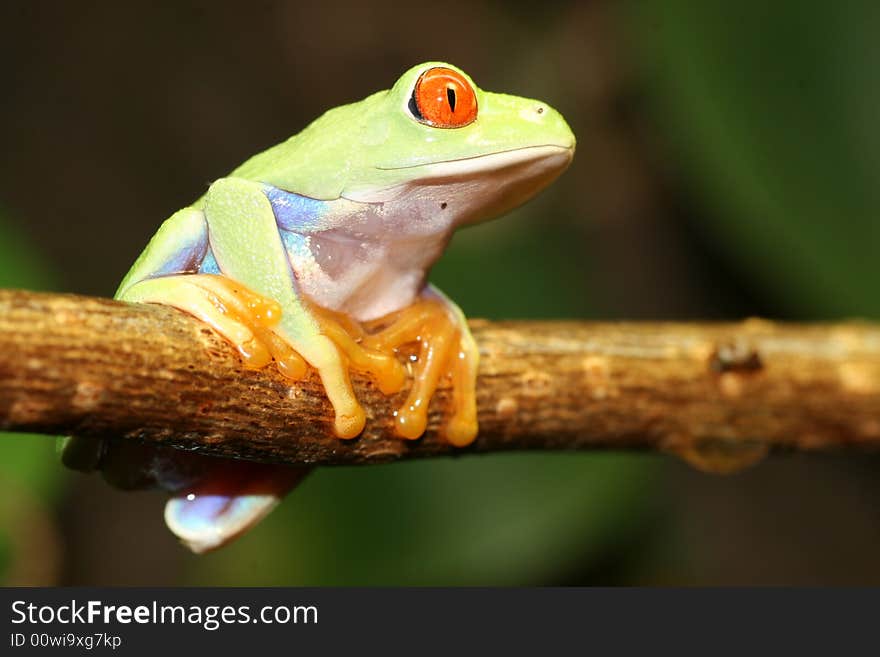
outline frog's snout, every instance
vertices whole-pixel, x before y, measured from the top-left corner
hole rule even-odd
[[[570,156],[573,157],[576,145],[575,135],[561,114],[551,106],[540,101],[534,101],[520,113],[522,117],[540,126],[543,132],[549,137],[548,145],[557,146],[571,150]]]

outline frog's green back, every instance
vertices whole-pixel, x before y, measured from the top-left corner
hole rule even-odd
[[[350,176],[350,169],[360,158],[361,147],[366,145],[362,134],[373,117],[381,112],[382,101],[389,93],[385,90],[374,94],[361,101],[331,109],[307,126],[304,130],[285,141],[250,158],[232,172],[231,176],[275,185],[283,189],[314,198],[329,200],[338,198]]]

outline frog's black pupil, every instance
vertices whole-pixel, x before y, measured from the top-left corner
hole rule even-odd
[[[417,120],[422,121],[424,120],[424,118],[418,107],[415,96],[415,89],[410,98],[408,105],[408,109]]]
[[[456,97],[455,90],[451,87],[447,87],[447,98],[452,112],[455,113]]]

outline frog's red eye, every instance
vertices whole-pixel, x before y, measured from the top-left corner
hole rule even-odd
[[[448,128],[456,128],[466,126],[475,120],[477,115],[477,101],[473,86],[459,73],[446,67],[436,67],[427,70],[420,76],[414,88],[409,107],[415,118],[422,122],[435,127]]]

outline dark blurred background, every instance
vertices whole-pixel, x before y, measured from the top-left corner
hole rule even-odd
[[[579,139],[572,168],[540,198],[504,219],[460,233],[431,278],[471,315],[494,318],[719,319],[758,315],[794,320],[880,316],[880,219],[880,3],[665,1],[606,2],[452,1],[437,3],[285,2],[5,2],[0,9],[0,285],[108,296],[161,222],[250,155],[294,134],[325,110],[390,86],[403,71],[422,60],[443,59],[465,68],[482,88],[544,99],[563,112]],[[0,581],[9,584],[880,584],[880,484],[875,457],[782,456],[728,478],[699,474],[669,457],[635,454],[521,454],[318,471],[254,532],[219,553],[197,558],[181,549],[163,525],[161,495],[114,491],[99,478],[63,471],[48,437],[0,437]]]

